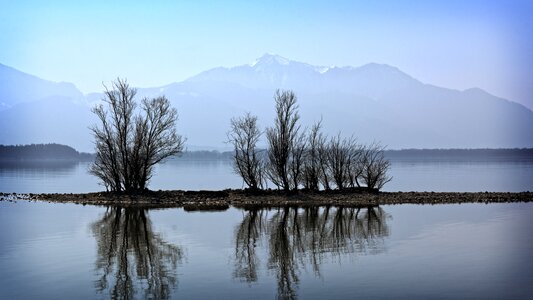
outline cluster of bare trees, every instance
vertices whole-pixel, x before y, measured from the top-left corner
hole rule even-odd
[[[258,149],[257,144],[261,136],[261,131],[257,123],[257,118],[248,113],[243,118],[232,119],[229,140],[234,147],[234,164],[236,173],[240,175],[248,187],[253,190],[262,188],[267,180],[274,184],[277,188],[287,191],[294,191],[302,187],[309,190],[355,188],[363,185],[372,190],[379,190],[392,179],[387,173],[391,163],[384,156],[385,147],[376,142],[365,146],[352,137],[347,138],[340,135],[328,137],[321,131],[322,126],[321,121],[314,124],[308,132],[303,131],[299,123],[299,115],[296,95],[291,91],[282,91],[278,90],[274,97],[276,105],[276,116],[274,126],[266,129],[267,150],[265,155],[261,155],[262,151]]]
[[[301,129],[296,95],[291,90],[283,91],[278,90],[275,95],[276,115],[274,126],[266,129],[267,151],[258,149],[258,142],[262,134],[255,116],[248,114],[240,118],[232,118],[228,139],[234,147],[234,171],[242,177],[245,184],[252,190],[262,189],[268,181],[287,192],[297,190],[301,187],[310,190],[355,187],[361,187],[360,182],[369,188],[379,190],[391,179],[387,174],[390,164],[384,155],[384,147],[376,143],[365,146],[360,144],[353,138],[343,138],[339,135],[329,138],[321,132],[321,122],[314,124],[308,132]],[[184,138],[176,133],[177,111],[164,96],[151,99],[144,98],[139,107],[135,100],[136,90],[130,87],[125,80],[117,79],[110,88],[105,90],[104,105],[96,106],[93,110],[101,123],[91,128],[95,138],[96,158],[90,169],[91,173],[100,179],[108,191],[129,192],[145,190],[152,175],[154,165],[172,156],[183,152]]]
[[[143,99],[139,108],[135,99],[136,89],[130,87],[125,80],[118,79],[113,84],[111,90],[106,87],[104,100],[104,105],[96,106],[93,110],[100,122],[100,126],[91,127],[95,139],[96,159],[89,172],[101,179],[107,190],[121,192],[132,192],[146,189],[148,182],[152,176],[153,166],[171,156],[181,153],[184,143],[184,138],[176,133],[177,110],[171,107],[168,99],[163,96],[151,99]]]

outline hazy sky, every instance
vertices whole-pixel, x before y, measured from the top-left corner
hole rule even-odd
[[[380,1],[321,1],[217,1],[12,1],[0,0],[0,62],[46,79],[72,82],[84,92],[102,91],[102,81],[110,81],[118,76],[125,77],[135,86],[145,87],[162,85],[181,80],[213,67],[241,65],[252,61],[266,52],[317,65],[357,66],[371,62],[390,64],[424,82],[446,87],[460,89],[479,87],[492,93],[524,104],[533,110],[533,1]]]

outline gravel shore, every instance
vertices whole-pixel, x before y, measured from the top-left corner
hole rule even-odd
[[[182,207],[187,210],[224,210],[231,206],[244,208],[261,207],[310,206],[348,206],[352,207],[397,204],[445,204],[529,202],[533,201],[533,192],[508,193],[504,192],[387,192],[371,193],[358,190],[317,192],[301,191],[289,195],[276,190],[270,190],[254,193],[244,190],[200,191],[177,191],[149,191],[141,194],[129,195],[105,192],[76,194],[69,193],[63,194],[28,194],[0,193],[0,201],[42,201],[58,203],[73,203],[87,205],[157,208],[176,207]]]

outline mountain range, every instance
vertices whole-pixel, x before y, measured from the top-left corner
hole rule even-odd
[[[178,131],[186,136],[189,149],[227,149],[226,135],[231,117],[238,116],[248,111],[258,116],[262,128],[272,125],[274,117],[274,93],[276,89],[291,89],[297,94],[303,128],[322,118],[325,133],[332,135],[340,131],[344,135],[353,135],[363,142],[380,141],[391,149],[414,148],[512,148],[533,147],[533,112],[520,104],[497,97],[477,88],[460,91],[423,83],[392,66],[372,63],[358,67],[324,67],[293,61],[277,55],[266,54],[252,63],[229,68],[220,67],[208,70],[183,81],[152,88],[138,88],[138,98],[165,95],[179,111]],[[92,151],[93,146],[89,128],[96,120],[89,109],[102,99],[102,93],[83,94],[71,83],[48,81],[0,64],[0,144],[58,143],[71,145],[81,151]]]

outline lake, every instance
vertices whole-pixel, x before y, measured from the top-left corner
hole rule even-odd
[[[384,191],[442,191],[469,192],[484,191],[507,192],[533,191],[533,156],[517,156],[509,155],[489,157],[466,156],[462,157],[450,156],[440,157],[392,157],[390,174],[394,177],[392,181],[385,185]],[[70,193],[93,192],[104,190],[95,177],[88,174],[89,162],[72,162],[42,161],[40,162],[0,162],[0,192],[33,193]],[[196,160],[174,159],[156,167],[155,174],[150,183],[150,188],[154,190],[164,189],[201,190],[217,190],[229,188],[243,188],[242,180],[232,170],[231,160],[226,159],[212,160]]]
[[[245,210],[233,208],[220,212],[187,212],[180,208],[155,210],[112,208],[63,204],[0,201],[0,299],[116,298],[189,299],[239,299],[262,298],[343,299],[347,298],[410,299],[446,298],[477,299],[528,299],[533,293],[533,203],[437,205],[405,205],[353,208],[324,207]],[[384,189],[390,191],[533,191],[533,158],[492,158],[488,159],[447,157],[443,159],[393,158],[390,172],[394,179]],[[21,193],[52,192],[89,192],[103,190],[95,178],[87,174],[88,162],[5,162],[0,165],[0,191]],[[190,160],[176,159],[159,166],[151,183],[151,189],[207,189],[242,188],[242,182],[233,172],[229,160]]]
[[[32,203],[21,201],[14,203],[2,201],[0,209],[0,299],[184,298],[189,299],[240,299],[263,298],[341,299],[352,298],[407,299],[450,298],[473,299],[528,299],[533,292],[533,217],[533,204],[400,205],[365,208],[291,208],[249,211],[232,208],[223,212],[187,212],[182,209],[149,210],[108,208],[66,204]]]

